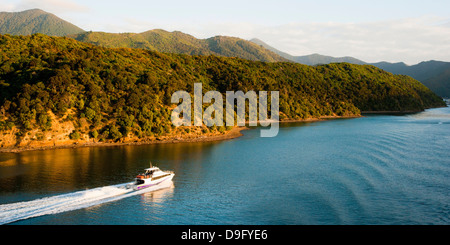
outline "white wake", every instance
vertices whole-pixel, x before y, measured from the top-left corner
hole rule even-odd
[[[30,201],[13,203],[0,205],[0,225],[39,216],[59,213],[88,207],[125,198],[131,196],[140,194],[168,187],[172,184],[172,181],[155,186],[136,191],[125,187],[128,183],[95,188],[81,191],[38,199]]]

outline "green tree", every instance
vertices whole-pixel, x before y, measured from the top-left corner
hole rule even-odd
[[[73,140],[77,140],[80,139],[81,136],[79,132],[75,130],[70,134],[69,133],[69,138]]]
[[[88,120],[92,121],[96,115],[95,111],[89,107],[88,106],[85,110],[85,115]]]
[[[97,130],[93,130],[91,133],[92,138],[97,139],[97,138],[99,135],[98,131]]]
[[[115,125],[112,125],[109,130],[109,138],[114,140],[115,141],[121,138],[122,138],[122,134],[117,128]]]

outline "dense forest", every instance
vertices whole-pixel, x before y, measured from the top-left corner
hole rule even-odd
[[[43,133],[51,131],[54,120],[72,122],[75,127],[68,137],[78,139],[84,135],[99,140],[118,140],[128,137],[144,138],[170,134],[174,129],[170,120],[171,111],[176,105],[170,103],[172,93],[182,89],[193,94],[193,83],[203,83],[203,91],[215,90],[224,93],[228,91],[280,91],[280,119],[317,118],[323,116],[346,116],[359,115],[361,111],[417,111],[430,107],[445,106],[444,101],[419,82],[407,76],[395,75],[369,65],[355,65],[344,63],[323,65],[315,67],[287,62],[272,63],[214,56],[193,56],[178,54],[170,54],[141,49],[119,48],[107,48],[81,42],[65,37],[52,37],[40,34],[28,36],[0,35],[0,131],[6,132],[16,129],[15,137],[23,137],[32,130]],[[205,131],[227,130],[226,128],[204,127]]]

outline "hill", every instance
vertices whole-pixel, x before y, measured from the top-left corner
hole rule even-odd
[[[339,58],[317,54],[313,54],[304,56],[293,56],[287,53],[278,50],[258,39],[255,38],[250,40],[250,41],[274,52],[285,58],[298,63],[315,66],[315,65],[345,62],[353,64],[361,64],[359,65],[368,64],[373,65],[379,68],[395,74],[408,75],[421,82],[434,92],[440,96],[450,98],[450,62],[434,61],[426,61],[415,65],[409,66],[402,62],[394,63],[385,62],[367,63],[361,60],[351,57],[339,57]]]
[[[116,47],[139,48],[168,53],[173,53],[195,55],[215,55],[229,57],[237,57],[251,60],[273,62],[284,61],[288,60],[276,54],[249,41],[234,37],[218,36],[205,39],[198,39],[192,36],[178,31],[170,32],[159,29],[152,30],[141,33],[117,33],[95,32],[86,32],[80,28],[52,14],[39,9],[34,9],[21,12],[0,12],[0,34],[23,35],[30,35],[36,33],[40,33],[52,36],[67,36],[83,42],[90,43],[104,47]]]
[[[62,36],[84,32],[82,29],[64,20],[63,20],[52,14],[39,9],[33,9],[24,11],[20,12],[0,12],[0,34],[24,35],[28,35],[36,33],[40,33],[48,35],[57,36]]]
[[[402,74],[410,76],[422,82],[426,86],[440,96],[450,98],[450,62],[446,62],[438,61],[431,60],[431,61],[422,62],[415,65],[409,66],[402,62],[398,63],[381,62],[371,64],[389,72],[396,74]]]
[[[192,36],[178,31],[170,32],[158,29],[140,33],[125,33],[85,32],[80,28],[50,13],[37,9],[20,12],[0,12],[0,34],[25,35],[40,33],[52,36],[68,36],[77,40],[105,47],[118,47],[139,48],[168,53],[195,55],[213,55],[229,57],[237,57],[255,61],[278,62],[292,61],[308,65],[314,65],[335,63],[368,64],[353,57],[334,57],[317,54],[302,56],[294,56],[276,49],[256,38],[249,41],[234,37],[218,36],[205,39],[198,39]],[[439,95],[445,97],[450,97],[450,62],[428,61],[412,66],[408,66],[403,63],[395,63],[381,62],[371,64],[387,71],[397,74],[409,75],[423,83]]]
[[[358,64],[362,65],[363,64],[367,64],[365,62],[355,58],[349,56],[341,57],[336,57],[328,56],[317,54],[310,54],[312,55],[300,56],[295,56],[294,61],[295,61],[302,64],[311,65],[329,64],[332,63],[340,63],[344,62],[354,64]]]
[[[140,33],[116,33],[94,32],[87,32],[75,35],[69,35],[68,37],[84,42],[93,44],[104,47],[116,47],[139,48],[168,53],[172,53],[194,55],[213,55],[229,57],[237,57],[257,61],[275,62],[288,60],[260,46],[248,41],[236,37],[218,36],[205,39],[198,39],[190,35],[178,31],[170,32],[160,29],[156,29]]]
[[[193,83],[201,82],[205,91],[215,90],[224,93],[228,91],[280,91],[280,116],[281,120],[294,119],[303,119],[339,116],[359,116],[361,111],[419,111],[429,107],[446,106],[442,100],[419,82],[410,77],[391,74],[373,66],[344,63],[323,65],[315,67],[289,62],[260,62],[243,59],[212,56],[193,56],[177,54],[168,54],[141,49],[117,48],[105,48],[63,37],[51,37],[40,34],[29,36],[0,35],[0,146],[5,147],[48,143],[54,145],[66,143],[101,141],[134,141],[172,137],[189,137],[193,134],[219,134],[229,129],[224,127],[173,127],[170,120],[171,110],[175,105],[169,102],[174,91],[183,90],[193,94]]]
[[[259,45],[289,60],[302,64],[309,65],[313,65],[311,66],[317,65],[335,63],[340,63],[344,62],[354,64],[367,64],[367,63],[358,59],[349,56],[336,58],[336,57],[322,55],[318,54],[314,54],[302,56],[294,56],[276,49],[261,40],[257,39],[258,38],[254,38],[250,40],[250,41]]]
[[[263,41],[257,38],[252,38],[254,39],[250,39],[249,41],[259,45],[281,56],[282,57],[292,61],[295,61],[295,56],[293,56],[285,52],[279,50],[269,45]]]
[[[178,31],[170,32],[158,29],[140,33],[125,33],[85,32],[80,28],[49,13],[38,9],[27,10],[27,11],[11,13],[5,12],[0,13],[0,34],[26,35],[41,33],[52,36],[68,36],[80,41],[104,47],[119,47],[138,48],[161,52],[194,55],[213,55],[229,57],[237,57],[255,61],[278,62],[294,61],[301,64],[314,65],[335,63],[368,64],[353,57],[334,57],[316,54],[301,56],[294,56],[276,49],[256,38],[249,41],[234,37],[218,36],[205,39],[198,39],[190,35]],[[392,73],[408,75],[420,81],[439,95],[445,97],[450,97],[450,62],[429,61],[412,66],[408,66],[403,63],[394,63],[382,62],[371,64]]]

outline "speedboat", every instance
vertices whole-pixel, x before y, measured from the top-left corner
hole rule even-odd
[[[151,167],[144,170],[144,173],[137,175],[135,179],[134,183],[129,184],[125,187],[128,189],[140,190],[146,188],[159,185],[163,183],[165,183],[171,181],[174,176],[175,175],[173,171],[163,171],[158,168],[159,167],[152,166]]]

